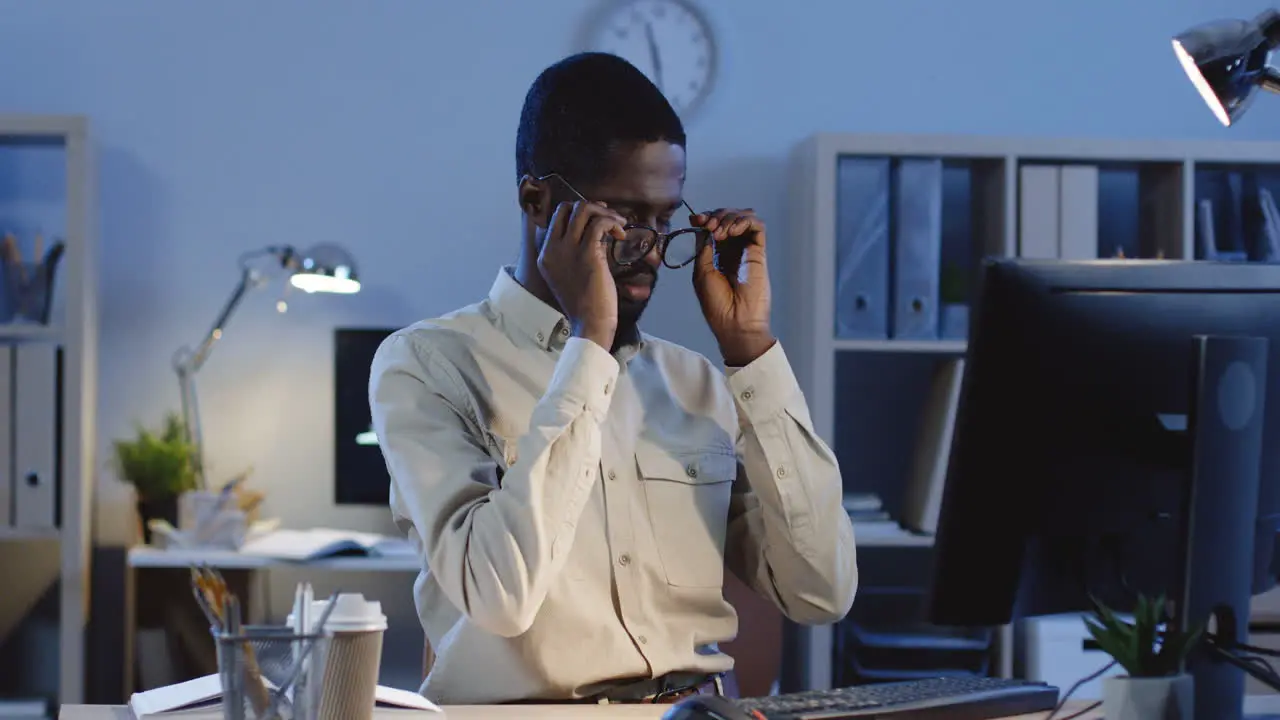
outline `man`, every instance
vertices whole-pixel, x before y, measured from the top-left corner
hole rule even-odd
[[[456,704],[549,700],[655,701],[705,689],[733,663],[715,647],[737,633],[735,612],[722,596],[725,566],[798,623],[830,623],[849,612],[857,582],[853,528],[841,504],[842,482],[834,455],[813,432],[803,395],[771,330],[765,224],[748,209],[692,213],[683,202],[686,134],[660,91],[635,68],[615,56],[583,53],[545,69],[528,91],[517,136],[517,197],[525,222],[518,262],[500,271],[487,299],[438,319],[420,322],[389,337],[376,353],[369,386],[373,421],[392,479],[392,513],[422,554],[425,567],[415,585],[415,603],[436,659],[421,691],[438,702]],[[663,265],[678,266],[688,259],[691,275],[702,312],[719,345],[726,373],[698,354],[640,332],[637,325]],[[684,215],[695,230],[667,236]]]

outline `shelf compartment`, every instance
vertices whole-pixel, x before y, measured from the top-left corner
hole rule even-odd
[[[52,325],[24,324],[11,323],[0,323],[0,344],[24,342],[60,342],[63,334],[60,327]]]
[[[948,158],[845,154],[836,159],[836,232],[834,335],[839,339],[886,340],[891,338],[923,340],[922,334],[958,340],[967,335],[967,308],[983,257],[1009,253],[1006,216],[1007,164],[1003,158]],[[919,178],[936,177],[934,167],[940,172],[938,205],[940,232],[937,249],[922,248],[922,252],[902,253],[900,215],[906,173],[914,171]],[[919,315],[895,301],[903,284],[902,277],[926,290],[920,299],[935,306]],[[904,262],[920,262],[920,274],[914,275]],[[938,276],[928,281],[929,271]]]
[[[1280,164],[1253,164],[1197,163],[1194,168],[1192,215],[1195,258],[1203,260],[1215,259],[1230,261],[1280,261],[1280,237],[1270,240],[1266,237],[1266,222],[1262,210],[1262,194],[1270,194],[1273,203],[1280,203]],[[1211,239],[1215,247],[1211,250],[1208,245]]]

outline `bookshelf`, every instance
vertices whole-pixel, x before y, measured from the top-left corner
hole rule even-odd
[[[903,483],[913,450],[909,436],[918,424],[925,386],[937,365],[965,355],[967,332],[938,333],[929,337],[894,337],[892,270],[884,279],[890,297],[880,302],[891,315],[885,331],[848,332],[848,302],[839,285],[841,246],[854,233],[867,231],[849,205],[871,212],[841,184],[843,163],[850,160],[885,161],[896,171],[905,161],[934,160],[941,165],[941,252],[947,252],[948,234],[961,238],[966,246],[957,253],[971,293],[981,257],[1128,258],[1204,259],[1203,232],[1196,230],[1200,203],[1207,199],[1221,208],[1213,223],[1218,247],[1240,235],[1240,222],[1229,216],[1227,204],[1266,188],[1280,203],[1280,143],[1209,142],[818,133],[799,143],[792,152],[790,186],[788,317],[785,326],[788,352],[809,404],[817,433],[838,452],[848,492],[878,492],[891,514],[900,509]],[[827,688],[833,683],[833,626],[800,629],[797,639],[804,687]],[[899,189],[889,181],[888,236],[896,243],[893,207]],[[1011,639],[1003,637],[1001,674],[1009,674]],[[858,299],[860,308],[875,307],[882,288],[876,285],[870,304]],[[876,544],[859,544],[864,551],[877,552]]]
[[[32,542],[57,542],[58,563],[58,704],[83,703],[85,674],[85,638],[90,596],[92,494],[95,479],[97,347],[96,259],[92,215],[94,189],[88,119],[80,116],[0,114],[0,147],[50,147],[60,152],[66,190],[56,235],[66,244],[52,286],[54,310],[48,324],[0,324],[0,351],[11,382],[0,395],[7,406],[0,409],[12,422],[3,423],[7,436],[0,452],[0,492],[6,493],[5,514],[0,517],[0,553],[24,553]],[[55,485],[47,499],[49,516],[34,517],[29,506],[15,500],[19,479],[30,472],[21,459],[22,424],[34,422],[56,428],[42,448],[49,448]],[[58,392],[50,392],[48,406],[32,410],[14,398],[23,391],[17,371],[25,348],[48,348],[46,366],[61,352],[61,376],[47,368],[40,375],[60,384]]]

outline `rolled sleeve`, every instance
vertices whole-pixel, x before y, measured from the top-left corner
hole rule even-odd
[[[519,457],[503,472],[490,456],[477,425],[475,410],[454,367],[435,355],[427,342],[393,334],[377,351],[371,369],[369,392],[372,420],[392,481],[392,509],[398,521],[407,522],[420,541],[429,567],[447,598],[478,625],[508,638],[524,633],[534,621],[553,580],[564,565],[576,525],[590,496],[601,451],[600,419],[608,412],[610,387],[620,371],[616,361],[603,349],[572,342],[558,361],[554,378],[534,409],[529,429],[519,440]]]
[[[571,405],[580,406],[592,414],[598,421],[602,421],[608,410],[614,386],[620,371],[620,366],[616,358],[594,341],[571,336],[566,342],[548,387],[548,395],[555,394]]]
[[[775,343],[771,348],[747,366],[736,368],[726,368],[726,374],[737,405],[739,416],[744,425],[775,418],[789,409],[807,422],[809,417],[802,391],[795,377],[781,343]]]
[[[736,495],[731,508],[730,533],[734,545],[726,551],[734,571],[796,622],[815,624],[834,622],[849,612],[858,582],[852,522],[842,507],[843,481],[835,455],[814,431],[806,402],[780,343],[776,344],[746,367],[725,369],[735,402],[740,429],[739,452],[748,489]]]

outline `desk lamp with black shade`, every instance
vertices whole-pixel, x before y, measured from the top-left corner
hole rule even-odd
[[[194,448],[197,476],[200,487],[207,487],[204,470],[203,445],[195,381],[195,375],[204,365],[234,312],[249,291],[269,282],[273,278],[255,265],[264,258],[271,260],[281,273],[288,276],[292,286],[307,293],[353,294],[360,290],[359,275],[353,258],[343,247],[330,244],[320,244],[301,252],[290,246],[272,246],[241,255],[239,262],[242,276],[208,332],[195,350],[185,346],[175,353],[173,364],[180,383],[182,412],[187,438]]]
[[[1280,11],[1270,8],[1251,20],[1222,20],[1201,24],[1182,33],[1173,39],[1173,48],[1184,70],[1215,116],[1225,126],[1231,126],[1246,112],[1259,88],[1280,94],[1280,71],[1270,65],[1271,52],[1280,42]]]

